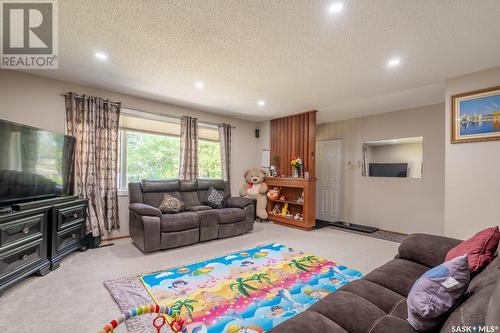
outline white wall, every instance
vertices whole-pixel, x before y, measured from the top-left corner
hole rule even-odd
[[[258,124],[258,127],[260,131],[260,136],[258,140],[258,146],[260,157],[259,161],[260,161],[259,167],[260,166],[262,166],[262,152],[265,150],[270,150],[271,138],[271,122],[269,121],[265,121]]]
[[[243,180],[243,174],[246,169],[260,166],[260,153],[258,149],[258,140],[254,135],[255,123],[185,108],[94,88],[63,81],[12,71],[0,70],[0,118],[45,129],[52,130],[64,133],[65,129],[65,107],[63,93],[73,91],[77,93],[98,96],[122,102],[122,107],[143,111],[178,117],[182,115],[187,115],[195,117],[204,122],[215,123],[225,122],[235,126],[232,133],[231,188],[233,194],[237,194]],[[120,232],[113,232],[112,237],[128,235],[128,197],[119,197],[119,214],[122,227]]]
[[[500,217],[498,210],[500,199],[500,141],[450,144],[451,110],[451,97],[457,94],[500,85],[500,67],[465,75],[447,80],[446,85],[446,120],[445,124],[446,132],[445,144],[446,158],[445,201],[445,215],[444,232],[448,237],[467,238],[476,232],[487,227],[500,224]]]
[[[407,233],[422,232],[437,234],[443,234],[444,206],[444,103],[430,106],[317,125],[317,140],[342,139],[342,173],[341,220],[349,222],[379,227],[383,229]],[[424,174],[422,179],[364,177],[361,174],[362,144],[368,141],[423,136],[423,152]]]

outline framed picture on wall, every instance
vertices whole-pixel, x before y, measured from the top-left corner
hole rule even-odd
[[[452,96],[451,139],[451,143],[458,143],[484,141],[500,140],[500,87],[495,87]]]

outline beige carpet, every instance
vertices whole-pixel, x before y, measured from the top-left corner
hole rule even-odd
[[[198,261],[232,251],[237,251],[263,243],[279,242],[348,266],[366,273],[393,258],[397,251],[398,243],[368,237],[327,228],[306,232],[271,224],[256,223],[254,232],[237,237],[203,243],[178,249],[144,255],[127,239],[116,241],[114,246],[74,254],[63,260],[59,269],[43,277],[31,277],[7,291],[0,299],[0,332],[7,333],[13,332],[48,333],[68,332],[79,333],[97,332],[105,323],[119,315],[120,311],[104,286],[102,281],[156,271],[163,268],[181,265]],[[124,328],[116,332],[127,332]]]

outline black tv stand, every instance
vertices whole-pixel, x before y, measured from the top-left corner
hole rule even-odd
[[[86,249],[84,241],[87,199],[79,199],[73,196],[68,196],[28,202],[13,204],[11,213],[0,215],[0,295],[7,288],[32,274],[45,275],[51,270],[58,268],[62,258],[75,251]]]
[[[54,197],[49,199],[39,200],[27,202],[20,203],[11,205],[13,211],[22,211],[27,210],[45,206],[54,205],[75,200],[79,198],[75,196],[57,196],[59,197]]]

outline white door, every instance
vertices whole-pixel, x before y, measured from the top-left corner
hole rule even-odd
[[[316,213],[317,219],[330,222],[335,222],[340,220],[340,189],[341,181],[340,177],[341,173],[341,139],[335,139],[337,140],[319,141],[316,144],[316,175],[317,179],[316,190],[316,203],[317,201]]]

